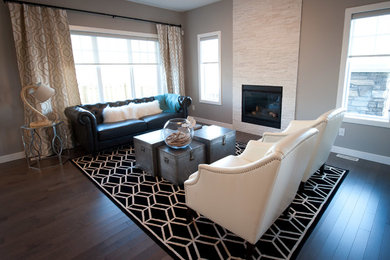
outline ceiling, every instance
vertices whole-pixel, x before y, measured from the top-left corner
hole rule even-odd
[[[188,11],[200,7],[216,2],[220,1],[222,0],[126,0],[128,1],[146,5],[162,8],[180,12],[184,11]]]

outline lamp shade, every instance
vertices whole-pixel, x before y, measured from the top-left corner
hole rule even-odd
[[[44,102],[54,95],[55,91],[55,90],[47,86],[44,86],[39,83],[36,85],[31,85],[23,87],[21,91],[21,96],[22,100],[27,107],[39,117],[38,121],[34,121],[30,122],[29,126],[33,128],[35,128],[47,126],[51,125],[53,122],[49,120],[48,119],[45,115],[30,104],[26,98],[27,94],[30,94],[36,99],[40,102]]]
[[[38,101],[43,102],[47,101],[50,98],[55,95],[55,90],[52,88],[48,86],[43,85],[39,85],[32,94]]]

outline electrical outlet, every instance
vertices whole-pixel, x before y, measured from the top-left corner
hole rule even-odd
[[[192,110],[195,111],[195,105],[192,105]]]
[[[339,128],[339,136],[344,136],[345,134],[345,128]]]

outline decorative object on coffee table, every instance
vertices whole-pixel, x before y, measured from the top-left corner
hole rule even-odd
[[[176,149],[182,149],[187,147],[191,143],[194,132],[193,127],[191,127],[191,123],[189,120],[182,118],[175,118],[167,121],[163,129],[162,135],[165,142],[169,147]]]
[[[193,139],[200,142],[204,143],[206,146],[206,163],[211,163],[216,161],[226,156],[230,155],[234,155],[235,151],[236,134],[235,130],[214,125],[209,126],[203,126],[200,130],[195,131]]]
[[[185,180],[187,180],[190,175],[198,170],[198,165],[204,163],[206,158],[205,149],[205,145],[202,143],[196,141],[192,141],[192,143],[184,149],[172,149],[165,145],[158,147],[159,167],[161,177],[165,179],[174,184],[179,185],[183,184]]]

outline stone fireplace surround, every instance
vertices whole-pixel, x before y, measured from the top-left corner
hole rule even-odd
[[[301,10],[302,0],[248,0],[244,1],[238,0],[233,0],[233,126],[236,130],[259,135],[266,131],[275,132],[285,129],[290,121],[294,119],[295,115],[295,109],[300,32]],[[278,129],[246,123],[241,121],[241,116],[242,85],[266,85],[283,86],[283,95],[281,129]]]

